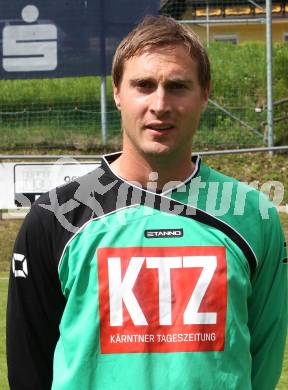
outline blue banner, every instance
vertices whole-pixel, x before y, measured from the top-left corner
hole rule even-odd
[[[25,0],[0,0],[0,79],[42,78],[93,75],[107,75],[111,73],[111,64],[115,49],[124,36],[147,14],[157,14],[160,10],[160,0]]]

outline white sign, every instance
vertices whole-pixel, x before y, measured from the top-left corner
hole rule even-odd
[[[8,72],[51,71],[56,69],[57,65],[57,27],[53,24],[47,22],[43,23],[37,22],[39,15],[39,11],[37,7],[33,5],[28,5],[22,9],[22,18],[25,23],[33,23],[35,24],[8,25],[3,30],[3,68]]]
[[[4,163],[0,164],[0,181],[1,185],[0,190],[0,209],[9,209],[19,207],[28,207],[43,193],[63,184],[68,183],[80,176],[84,175],[98,167],[100,163],[90,162],[81,163],[73,161],[75,162],[47,163]]]
[[[15,196],[14,191],[14,177],[13,170],[14,164],[12,163],[0,163],[0,209],[12,209],[16,207],[14,201]]]

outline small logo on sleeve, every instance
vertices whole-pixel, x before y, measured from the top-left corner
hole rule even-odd
[[[27,260],[25,256],[23,254],[15,253],[14,252],[12,259],[12,270],[15,277],[27,278],[28,274]]]
[[[148,238],[174,238],[183,237],[183,230],[182,228],[180,229],[161,229],[145,230],[144,233],[145,237]]]

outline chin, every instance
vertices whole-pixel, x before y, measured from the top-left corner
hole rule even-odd
[[[172,154],[175,148],[170,145],[166,145],[161,143],[152,143],[152,144],[142,147],[142,152],[146,155],[156,156],[159,155],[167,155]]]

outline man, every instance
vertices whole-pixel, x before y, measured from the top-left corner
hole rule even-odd
[[[41,197],[33,206],[22,227],[15,244],[9,292],[7,338],[9,378],[11,389],[79,389],[186,389],[273,390],[281,372],[286,329],[286,279],[284,238],[275,208],[260,193],[209,168],[196,156],[191,158],[193,136],[197,128],[201,112],[207,103],[210,90],[210,67],[206,52],[195,34],[171,19],[164,17],[148,17],[125,38],[116,51],[112,71],[115,103],[121,113],[123,133],[123,152],[104,157],[100,168],[70,184],[62,186]],[[220,214],[215,205],[224,203],[226,210]]]

